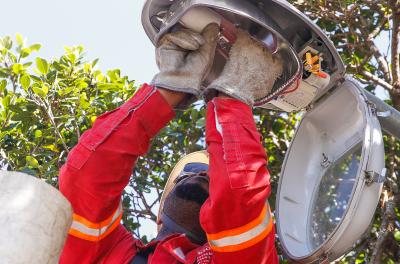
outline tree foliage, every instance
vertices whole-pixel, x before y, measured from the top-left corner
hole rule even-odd
[[[27,45],[23,37],[17,34],[15,40],[5,36],[0,41],[0,166],[4,169],[23,171],[39,177],[56,186],[58,172],[68,153],[77,142],[81,134],[91,126],[98,115],[117,107],[133,95],[137,87],[134,81],[125,76],[117,69],[104,73],[96,69],[97,60],[87,62],[82,46],[67,48],[61,57],[50,61],[37,57],[33,53],[41,48],[40,44]],[[366,89],[373,91],[379,85],[389,92],[388,102],[400,110],[399,36],[400,28],[400,1],[355,1],[311,0],[307,1],[291,1],[324,29],[334,42],[347,66],[349,72],[365,84]],[[201,102],[186,111],[177,113],[177,117],[156,138],[148,155],[139,159],[129,185],[126,189],[123,198],[125,213],[123,218],[125,226],[137,236],[147,240],[138,230],[142,219],[156,220],[156,210],[166,179],[173,165],[184,155],[204,148],[205,107]],[[399,179],[400,146],[395,139],[387,135],[386,142],[388,177],[372,229],[354,248],[352,252],[342,258],[341,263],[391,263],[400,262],[400,233],[399,229],[400,209]],[[254,114],[258,127],[264,138],[263,143],[268,153],[273,191],[270,202],[273,206],[282,163],[293,134],[299,115],[290,115],[264,110],[256,110]],[[377,44],[377,38],[387,38],[388,46],[383,47]]]

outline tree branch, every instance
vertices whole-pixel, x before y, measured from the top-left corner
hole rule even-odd
[[[377,240],[374,245],[374,250],[371,256],[370,263],[377,264],[381,263],[381,260],[382,254],[384,250],[384,245],[386,240],[391,232],[393,232],[393,220],[395,219],[394,204],[394,200],[393,196],[389,197],[386,196],[385,201],[386,199],[386,201],[382,210],[382,222]],[[388,193],[384,193],[385,196]]]
[[[393,86],[384,80],[378,77],[367,71],[363,70],[360,72],[359,73],[368,80],[373,82],[378,85],[382,86],[384,88],[389,91],[391,91],[393,90]]]
[[[393,15],[392,24],[393,22],[393,30],[391,44],[392,69],[393,82],[397,89],[400,89],[400,52],[399,47],[400,43],[400,1],[396,0],[391,0],[390,3],[392,9]]]
[[[385,26],[389,21],[391,17],[391,15],[386,15],[380,22],[374,30],[368,35],[368,39],[371,40],[375,39],[381,32],[384,28]]]
[[[152,212],[152,207],[148,204],[146,199],[143,194],[144,193],[138,192],[137,193],[138,195],[145,208],[145,210],[149,218],[155,222],[157,220],[157,216]],[[154,202],[152,206],[156,205],[154,204]]]
[[[374,42],[372,36],[374,34],[378,34],[376,33],[369,33],[368,28],[368,24],[362,16],[361,15],[359,19],[360,21],[362,26],[358,28],[360,29],[360,30],[363,34],[368,46],[372,51],[374,56],[378,63],[379,67],[383,74],[386,82],[389,83],[391,82],[391,78],[389,65],[386,59]],[[378,27],[374,29],[379,31],[380,25],[378,25]]]
[[[42,100],[42,99],[38,97],[39,105],[40,106],[41,106],[45,113],[48,117],[50,121],[54,128],[54,131],[56,135],[60,140],[63,146],[64,150],[68,153],[69,153],[69,149],[64,140],[58,128],[58,126],[54,118],[54,116],[50,105],[48,101],[46,100]]]

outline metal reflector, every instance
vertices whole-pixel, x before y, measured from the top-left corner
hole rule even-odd
[[[180,0],[147,0],[142,11],[142,23],[147,34],[155,45],[162,36],[181,27],[186,27],[199,32],[209,23],[218,23],[221,28],[218,49],[214,61],[213,68],[203,83],[205,87],[220,74],[228,57],[230,47],[235,41],[235,29],[239,28],[245,30],[274,54],[285,62],[285,68],[283,73],[278,79],[269,95],[264,98],[260,98],[255,102],[255,106],[291,112],[303,109],[318,99],[334,86],[336,82],[344,76],[344,66],[335,48],[323,32],[310,20],[286,1],[280,0]]]

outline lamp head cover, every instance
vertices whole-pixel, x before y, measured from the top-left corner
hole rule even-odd
[[[331,42],[319,27],[298,10],[286,1],[281,0],[173,0],[146,0],[142,12],[142,24],[146,33],[154,45],[157,45],[158,40],[164,35],[179,28],[184,27],[200,32],[208,23],[218,23],[221,29],[217,52],[214,61],[213,68],[203,83],[204,88],[221,73],[229,54],[229,50],[235,40],[235,29],[240,28],[247,31],[251,36],[265,46],[270,52],[279,57],[285,62],[284,72],[277,81],[269,95],[255,102],[255,106],[271,109],[280,109],[288,112],[299,110],[320,97],[336,83],[339,79],[343,78],[345,69],[339,55]],[[313,91],[309,96],[303,91],[295,96],[307,99],[305,103],[296,104],[292,99],[288,104],[292,104],[292,107],[280,107],[275,101],[291,92],[304,89],[300,87],[303,80],[309,76],[304,71],[304,58],[306,51],[322,57],[320,66],[328,77],[321,85],[322,89]]]
[[[276,198],[276,228],[282,248],[286,255],[296,263],[329,263],[349,252],[356,243],[363,235],[368,234],[381,193],[386,172],[384,154],[384,143],[380,124],[373,105],[369,104],[363,88],[355,81],[347,78],[338,88],[315,104],[303,117],[296,130],[282,166]]]

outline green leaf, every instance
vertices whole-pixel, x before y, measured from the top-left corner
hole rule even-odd
[[[56,69],[58,71],[62,71],[67,67],[64,65],[59,63],[59,62],[56,61],[52,63],[54,64],[52,65],[54,69]]]
[[[197,127],[204,127],[206,122],[205,123],[205,118],[203,117],[199,119],[197,119],[196,124]]]
[[[30,156],[26,156],[26,162],[28,166],[34,168],[38,168],[39,166],[39,162],[34,157]]]
[[[5,110],[1,111],[0,110],[1,118],[4,120],[6,120],[7,116],[7,111]],[[2,136],[3,138],[3,133],[5,132],[2,132]]]
[[[36,130],[34,133],[35,138],[41,138],[43,133],[42,132],[41,130]]]
[[[45,96],[47,95],[49,91],[49,87],[45,85],[42,87],[42,90]]]
[[[84,81],[83,80],[77,84],[76,87],[79,89],[83,89],[88,87],[88,84]]]
[[[76,60],[76,55],[73,53],[69,53],[67,56],[67,57],[71,63],[71,64],[75,64]]]
[[[9,74],[0,69],[0,78],[8,78],[9,76],[7,75]]]
[[[42,146],[42,148],[50,150],[57,153],[61,151],[54,145],[44,145],[46,146]]]
[[[67,87],[62,90],[60,90],[59,89],[58,94],[62,95],[66,95],[70,93],[74,90],[74,87]]]
[[[20,82],[22,87],[25,91],[29,88],[31,81],[30,77],[28,76],[30,75],[24,75],[20,78]]]
[[[10,104],[11,100],[11,99],[10,95],[5,96],[2,100],[2,104],[5,109],[7,109]]]
[[[34,44],[29,47],[31,50],[32,51],[39,51],[41,47],[41,45],[39,44]]]
[[[7,81],[5,80],[1,80],[0,83],[0,93],[4,93],[3,92],[5,89],[7,85]]]
[[[103,90],[110,90],[114,88],[114,85],[109,83],[100,83],[96,86],[98,86],[98,89]]]
[[[85,63],[84,66],[84,70],[86,73],[90,73],[92,69],[92,65],[88,63]]]
[[[395,230],[394,236],[395,240],[399,242],[400,242],[400,232],[398,229],[396,232]]]
[[[11,38],[8,36],[4,37],[2,40],[2,44],[4,48],[9,50],[10,49],[12,48],[12,43],[13,45]]]
[[[117,81],[120,77],[120,70],[118,69],[114,70],[111,70],[107,72],[107,74],[110,78],[110,79],[112,82]]]
[[[92,62],[92,68],[94,68],[97,64],[99,60],[98,58],[96,59]]]
[[[37,59],[36,57],[36,64],[39,71],[43,74],[47,74],[49,69],[49,67],[48,62],[44,59],[38,57]]]
[[[12,66],[12,71],[17,75],[19,75],[22,71],[23,73],[24,68],[22,64],[18,63],[14,64]]]
[[[44,97],[46,96],[46,92],[45,94],[44,91],[40,88],[36,86],[33,86],[32,89],[35,94],[43,98]]]
[[[8,55],[10,59],[11,62],[13,63],[17,63],[17,57],[12,53],[8,53]]]
[[[32,80],[38,83],[41,82],[41,78],[37,77],[39,76],[32,75],[30,76]]]
[[[29,56],[31,52],[31,49],[29,48],[23,48],[20,53],[21,54],[21,58],[25,58]]]
[[[80,96],[79,102],[81,107],[86,110],[87,109],[90,107],[90,103],[87,100],[87,98],[86,93],[82,93]]]
[[[23,46],[24,42],[22,35],[20,33],[16,33],[16,39],[17,43],[19,46]]]
[[[91,116],[90,119],[92,125],[93,125],[97,118],[96,116]]]

